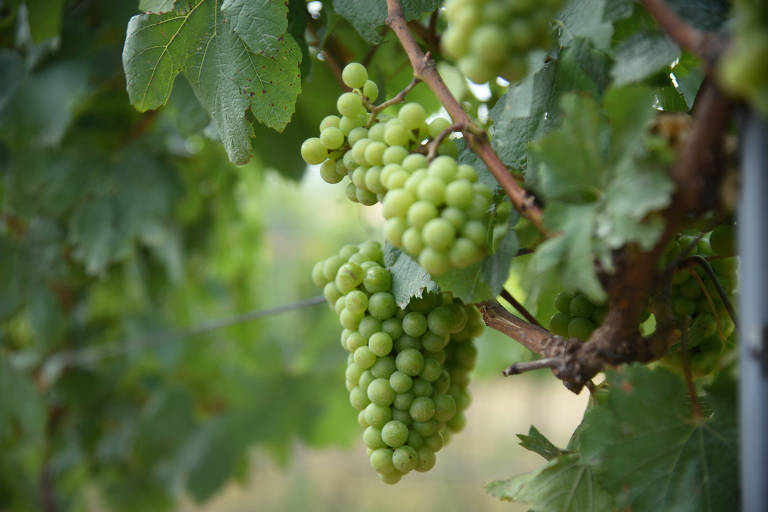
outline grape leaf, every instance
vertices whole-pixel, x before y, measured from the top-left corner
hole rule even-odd
[[[736,402],[735,385],[720,385],[710,389],[711,400],[701,396],[703,418],[692,417],[690,400],[685,385],[679,377],[661,368],[651,370],[639,364],[607,372],[608,392],[586,413],[580,432],[580,448],[583,462],[593,468],[601,484],[617,497],[619,508],[638,512],[662,510],[689,511],[739,510],[738,461],[738,428],[732,404]]]
[[[247,35],[247,41],[242,38],[225,14],[219,13],[219,0],[200,0],[185,11],[159,15],[149,14],[134,16],[129,23],[123,55],[123,60],[130,102],[141,111],[157,108],[167,102],[177,74],[183,71],[201,102],[215,123],[216,130],[232,162],[243,163],[250,158],[250,140],[253,130],[245,114],[248,110],[260,122],[273,129],[282,130],[291,118],[300,88],[299,62],[302,54],[292,36],[284,34],[274,55],[266,56],[253,52],[249,44],[257,45],[260,38],[270,38],[252,33],[242,20],[236,27]],[[236,2],[227,3],[240,20],[244,12]]]
[[[516,217],[513,222],[510,222],[504,236],[500,241],[494,252],[479,262],[462,269],[453,268],[434,280],[441,289],[450,290],[457,297],[466,303],[475,303],[492,299],[500,294],[508,277],[511,263],[519,248],[519,244],[516,233],[512,226],[517,222]]]
[[[618,85],[641,80],[658,71],[668,66],[674,61],[680,57],[680,48],[666,36],[659,33],[639,32],[621,43],[615,50],[616,61],[611,72],[615,84]]]
[[[38,43],[59,35],[61,28],[61,21],[64,5],[64,0],[26,0],[29,19],[30,31],[33,42]]]
[[[517,437],[521,440],[520,445],[528,450],[532,451],[542,456],[547,460],[551,460],[566,453],[564,451],[558,448],[541,433],[535,426],[531,426],[527,435],[523,434],[517,434]]]
[[[429,274],[415,261],[409,256],[387,242],[384,248],[384,263],[392,275],[392,292],[398,305],[404,309],[413,297],[421,298],[425,292],[434,292],[440,290]]]
[[[0,49],[0,69],[5,70],[0,76],[0,113],[3,113],[3,107],[8,99],[12,96],[17,87],[22,83],[25,76],[25,71],[24,62],[21,56],[15,52],[4,49]]]
[[[613,27],[611,23],[604,20],[603,14],[606,10],[606,5],[611,3],[606,0],[568,0],[557,17],[562,24],[560,36],[560,46],[568,46],[577,38],[582,37],[591,40],[595,47],[601,49],[609,48],[613,31]]]
[[[4,358],[0,358],[0,440],[18,439],[15,434],[19,430],[33,442],[42,442],[44,432],[46,413],[43,400],[33,382],[10,366]]]
[[[613,498],[596,480],[592,468],[580,462],[578,454],[561,456],[549,462],[541,468],[530,473],[516,476],[507,480],[493,481],[486,485],[486,492],[503,500],[527,503],[535,512],[600,512],[616,510]]]
[[[175,6],[176,0],[140,0],[139,5],[139,10],[150,13],[156,13],[156,14],[169,12],[173,10]]]
[[[338,13],[349,21],[364,39],[371,43],[377,44],[381,42],[382,36],[378,28],[386,24],[387,14],[387,7],[386,2],[377,0],[333,0],[333,7]],[[401,2],[406,20],[417,19],[424,12],[431,12],[439,7],[439,0],[405,0]]]
[[[697,28],[703,31],[711,32],[719,30],[728,18],[731,4],[731,2],[724,0],[668,0],[668,5],[685,21]]]
[[[511,87],[490,111],[489,117],[493,123],[489,130],[492,140],[492,145],[503,162],[509,167],[526,171],[526,180],[531,183],[536,183],[535,169],[526,169],[528,157],[528,144],[548,132],[560,122],[560,98],[565,91],[578,91],[590,95],[600,95],[609,82],[609,57],[603,52],[595,49],[589,41],[580,38],[572,40],[572,46],[561,51],[557,56],[535,73],[525,78],[519,85]]]
[[[223,0],[221,11],[229,18],[228,22],[233,29],[248,46],[252,52],[266,56],[274,56],[278,54],[282,45],[281,40],[288,27],[288,7],[286,3],[269,0]]]

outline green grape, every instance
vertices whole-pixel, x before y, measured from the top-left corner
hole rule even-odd
[[[411,135],[408,130],[399,119],[395,119],[386,123],[386,130],[384,136],[384,141],[391,146],[407,146],[411,139]]]
[[[424,365],[424,357],[418,350],[412,349],[406,349],[399,352],[396,358],[396,364],[397,370],[411,377],[416,376],[420,373]]]
[[[440,206],[445,202],[446,194],[446,188],[444,182],[439,178],[427,176],[419,183],[416,194],[418,199],[430,202],[436,206]]]
[[[402,164],[403,168],[410,172],[414,172],[420,169],[426,168],[428,163],[425,155],[418,154],[414,153],[409,155],[403,160]]]
[[[365,418],[368,425],[379,428],[383,427],[392,417],[392,410],[387,406],[378,405],[374,403],[370,403],[364,410]]]
[[[382,207],[382,214],[386,219],[390,219],[394,217],[405,217],[410,208],[414,204],[415,199],[411,193],[401,189],[396,190],[390,190],[386,195]]]
[[[421,378],[416,378],[413,383],[413,392],[416,397],[430,397],[433,393],[432,384]]]
[[[394,484],[398,483],[401,479],[402,473],[399,472],[395,470],[388,473],[380,472],[379,475],[382,482],[388,484]]]
[[[393,401],[395,397],[395,393],[389,383],[388,379],[381,378],[377,378],[368,386],[367,391],[368,399],[374,404],[382,406],[389,406]]]
[[[734,226],[730,225],[721,225],[714,228],[710,236],[709,240],[712,251],[719,256],[732,256],[736,254],[735,245]]]
[[[407,411],[415,398],[415,394],[412,390],[408,390],[408,391],[396,394],[393,404],[393,407],[398,410],[402,410]]]
[[[343,133],[339,128],[335,127],[329,127],[321,131],[319,138],[321,142],[327,149],[332,150],[340,148],[343,145],[345,137]]]
[[[447,254],[439,252],[430,247],[427,247],[419,253],[418,261],[420,265],[432,275],[437,276],[442,275],[450,269],[450,260]]]
[[[589,319],[581,317],[573,317],[568,324],[568,336],[577,338],[584,341],[588,340],[595,327],[593,323]]]
[[[348,262],[340,266],[336,274],[335,281],[336,286],[341,293],[345,294],[355,289],[358,285],[362,283],[364,273],[360,266],[352,262]]]
[[[366,446],[371,449],[374,450],[382,448],[386,446],[382,438],[382,429],[371,425],[366,428],[363,434],[363,440]],[[366,418],[367,420],[367,413]]]
[[[327,128],[332,127],[339,128],[340,118],[335,115],[328,115],[322,120],[319,126],[319,129],[321,132]]]
[[[359,411],[363,410],[370,402],[368,399],[366,394],[358,387],[351,390],[350,392],[349,399],[351,404],[353,408]]]
[[[409,409],[409,412],[415,421],[420,422],[426,422],[432,419],[435,414],[435,404],[433,400],[424,396],[417,396],[413,401]]]
[[[437,352],[443,349],[448,343],[450,339],[448,335],[441,336],[432,332],[427,332],[424,336],[422,340],[423,346],[425,350],[432,352]]]
[[[429,420],[424,422],[414,421],[412,428],[423,437],[427,438],[431,436],[436,432],[438,427],[436,421],[432,420]]]
[[[384,292],[390,290],[391,286],[391,275],[387,270],[379,266],[368,268],[365,272],[362,283],[366,291],[371,294],[379,292]]]
[[[376,361],[376,355],[366,346],[362,346],[355,350],[354,355],[354,360],[357,365],[364,369],[367,369],[372,367]]]
[[[425,447],[421,447],[423,448],[418,449],[417,456],[418,454],[418,460],[414,469],[419,472],[426,472],[433,468],[436,462],[436,458],[434,452]]]
[[[361,64],[354,62],[353,63],[347,64],[342,71],[342,80],[347,87],[354,88],[363,88],[368,78],[368,74],[366,68]]]
[[[419,128],[426,120],[426,113],[423,107],[417,103],[405,103],[398,113],[398,118],[405,128],[409,130],[414,130]]]
[[[403,445],[407,441],[408,435],[408,427],[403,422],[396,420],[388,421],[381,430],[381,438],[385,444],[393,448],[397,448]]]
[[[372,452],[369,458],[370,464],[373,469],[380,473],[390,473],[395,470],[392,461],[393,450],[389,448],[379,448]]]
[[[421,200],[413,203],[409,208],[407,214],[408,223],[414,228],[418,230],[422,229],[426,224],[429,221],[437,217],[438,213],[437,207],[431,202]]]
[[[428,132],[430,137],[434,139],[447,130],[452,126],[451,121],[445,118],[439,117],[434,119],[429,123],[428,128]]]
[[[328,152],[326,148],[323,144],[320,138],[312,137],[303,142],[300,149],[302,157],[308,164],[321,164],[328,156]]]
[[[449,257],[452,265],[458,268],[463,268],[468,266],[482,258],[482,252],[476,244],[467,238],[460,237],[455,240],[453,247],[450,250]]]
[[[488,24],[480,27],[473,33],[470,42],[470,51],[481,58],[484,64],[489,67],[499,63],[505,58],[508,51],[509,43],[509,39],[503,30],[498,26]]]
[[[387,147],[383,142],[373,141],[366,146],[364,154],[365,161],[370,165],[376,165],[378,166],[383,165],[383,154]]]
[[[389,379],[390,385],[395,392],[399,394],[404,393],[410,390],[413,384],[413,379],[408,375],[398,370],[396,370],[390,375]]]
[[[567,337],[569,336],[568,331],[568,327],[571,317],[567,314],[559,311],[551,317],[549,327],[552,333],[560,336]]]
[[[483,247],[486,245],[486,241],[488,234],[486,226],[482,222],[475,220],[471,220],[466,223],[463,229],[463,235],[474,243],[479,247]]]
[[[362,98],[357,94],[349,92],[350,93],[344,93],[340,95],[337,101],[337,109],[342,116],[353,118],[357,117],[365,111],[362,102]]]
[[[369,299],[369,303],[368,310],[373,317],[380,320],[384,320],[393,316],[397,312],[397,307],[393,294],[386,292],[376,292]]]
[[[370,337],[368,343],[369,349],[375,354],[380,357],[385,357],[391,352],[393,345],[392,338],[386,332],[377,332]]]
[[[427,329],[427,321],[425,316],[418,312],[409,312],[402,318],[402,327],[404,332],[410,336],[419,337],[425,333]]]
[[[385,357],[379,357],[370,370],[372,375],[377,378],[389,378],[396,370],[394,358],[390,356]]]
[[[577,317],[581,317],[588,318],[593,313],[594,307],[592,303],[584,296],[580,294],[576,294],[570,302],[569,306],[569,310],[571,315]]]
[[[445,190],[445,199],[448,205],[456,208],[460,210],[467,210],[472,206],[474,198],[474,190],[471,183],[467,180],[457,180],[450,183]]]
[[[435,419],[439,422],[445,423],[451,419],[456,414],[457,408],[456,401],[451,395],[445,394],[440,394],[434,398],[435,410]]]
[[[443,370],[442,364],[433,358],[427,357],[425,360],[424,367],[420,373],[419,377],[427,382],[431,383],[437,381],[441,374]]]
[[[399,353],[407,349],[421,350],[422,346],[421,341],[417,338],[412,337],[405,334],[395,341],[395,348]]]
[[[440,218],[435,218],[427,222],[423,229],[422,235],[425,242],[428,246],[437,251],[446,251],[453,245],[455,238],[455,230],[452,224],[447,220]]]
[[[397,470],[404,474],[414,469],[418,461],[418,455],[416,451],[413,447],[406,445],[395,448],[392,458],[393,464]]]
[[[404,159],[408,156],[408,150],[404,147],[400,145],[390,145],[384,152],[382,158],[384,165],[391,164],[398,164],[402,163]],[[387,141],[389,145],[390,143]]]
[[[379,91],[377,84],[371,80],[367,80],[363,87],[363,94],[371,103],[376,101],[378,97]]]

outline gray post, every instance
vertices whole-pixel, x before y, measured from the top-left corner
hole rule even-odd
[[[766,346],[768,342],[768,125],[765,119],[751,111],[746,117],[742,133],[742,188],[739,215],[738,239],[740,259],[740,370],[741,378],[740,393],[741,475],[743,510],[747,512],[768,512],[768,350]]]

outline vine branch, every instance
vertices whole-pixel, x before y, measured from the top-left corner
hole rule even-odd
[[[468,127],[473,126],[472,120],[454,97],[445,84],[436,69],[434,61],[422,51],[409,29],[399,0],[387,0],[388,14],[387,23],[395,33],[408,56],[415,76],[425,82],[448,112],[454,122]],[[468,145],[482,160],[504,190],[520,213],[531,221],[537,230],[549,238],[550,234],[543,224],[541,212],[534,199],[514,178],[493,150],[485,133],[479,134],[466,127],[463,134]]]

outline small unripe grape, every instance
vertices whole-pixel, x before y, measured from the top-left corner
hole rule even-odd
[[[413,382],[412,378],[406,374],[397,370],[390,375],[389,379],[390,385],[396,393],[404,393],[411,389]]]
[[[369,206],[377,203],[378,199],[375,193],[365,189],[359,188],[356,191],[356,197],[359,202],[364,205]]]
[[[374,165],[379,166],[383,164],[383,154],[387,147],[383,142],[374,141],[366,146],[364,155],[365,159],[370,165]]]
[[[392,459],[393,464],[397,470],[404,474],[414,469],[418,461],[418,455],[415,449],[407,445],[397,447],[394,451]]]
[[[422,343],[425,350],[432,352],[437,352],[443,349],[448,343],[450,339],[448,335],[441,336],[430,331],[425,334],[422,339]]]
[[[434,452],[425,447],[421,447],[417,452],[418,456],[418,460],[416,465],[414,469],[419,472],[426,472],[433,468],[436,462],[436,458]]]
[[[572,316],[588,318],[592,313],[594,309],[594,306],[584,295],[578,294],[570,301],[569,307],[569,311]]]
[[[412,194],[402,189],[395,190],[390,190],[385,197],[382,206],[382,214],[386,219],[390,219],[394,217],[405,217],[415,200]]]
[[[420,350],[422,349],[421,341],[417,338],[412,337],[406,334],[404,334],[395,341],[395,349],[399,352],[409,349]]]
[[[363,94],[371,103],[375,102],[378,97],[379,91],[377,84],[371,80],[367,80],[363,87]]]
[[[387,292],[376,292],[369,299],[369,303],[368,310],[373,317],[380,320],[384,320],[393,316],[397,310],[397,305],[393,295]]]
[[[392,412],[388,406],[381,406],[371,402],[365,409],[365,418],[368,425],[380,428],[389,421],[391,420]]]
[[[550,331],[554,334],[565,337],[568,337],[568,325],[572,318],[569,315],[562,312],[557,312],[551,317],[549,325]]]
[[[389,356],[387,357],[379,357],[370,370],[373,376],[377,378],[389,378],[395,371],[395,361],[393,357]]]
[[[354,359],[356,364],[362,368],[365,369],[371,368],[376,361],[376,355],[366,346],[362,346],[355,350],[354,355]]]
[[[437,208],[433,203],[426,201],[417,201],[412,203],[407,212],[407,219],[409,224],[416,229],[420,230],[424,227],[426,223],[438,216],[438,212]]]
[[[327,149],[332,150],[340,148],[344,142],[344,135],[340,129],[336,127],[328,127],[321,132],[319,137],[322,143]]]
[[[417,396],[413,401],[409,410],[409,412],[416,422],[425,422],[431,420],[435,413],[435,404],[433,400],[427,397],[421,396]]]
[[[427,331],[427,322],[426,318],[423,314],[416,312],[408,312],[402,320],[402,325],[404,332],[413,337],[420,337]]]
[[[391,287],[391,274],[385,269],[379,266],[375,266],[366,270],[363,279],[363,285],[366,291],[372,294],[374,293],[388,291]]]
[[[491,66],[500,62],[505,58],[508,50],[509,40],[504,32],[500,27],[490,24],[479,27],[473,34],[470,41],[470,50],[475,54],[481,57],[486,64]]]
[[[451,121],[445,118],[439,117],[432,120],[429,124],[428,132],[430,137],[434,139],[439,136],[443,132],[451,127]]]
[[[351,390],[349,397],[350,403],[355,410],[362,411],[370,403],[365,392],[363,392],[359,387]]]
[[[381,431],[381,438],[389,447],[396,448],[402,446],[406,441],[408,437],[408,428],[402,421],[392,420],[385,424]]]
[[[479,247],[485,247],[488,234],[487,228],[485,224],[476,220],[471,220],[466,223],[463,229],[463,235],[474,243]]]
[[[386,130],[384,135],[384,139],[386,143],[392,146],[407,146],[411,139],[411,135],[406,127],[398,120],[392,120],[386,124]]]
[[[439,422],[447,422],[456,414],[457,408],[456,402],[452,396],[447,394],[442,394],[435,397],[434,401],[435,405],[435,419]]]
[[[588,340],[594,330],[595,326],[589,319],[582,317],[573,317],[568,325],[568,336],[577,338],[584,341]]]
[[[408,151],[405,147],[398,145],[390,145],[384,152],[382,158],[384,165],[396,163],[396,164],[400,164],[408,155]]]
[[[442,436],[439,432],[424,439],[425,447],[434,452],[439,451],[444,445],[444,441]]]
[[[446,203],[450,206],[463,210],[469,209],[472,205],[474,197],[474,191],[470,182],[466,180],[457,180],[450,183],[445,190],[445,197]]]
[[[426,438],[432,436],[437,431],[438,427],[437,422],[433,420],[429,420],[424,422],[414,421],[412,428],[417,432],[423,437]]]
[[[442,275],[450,269],[450,260],[447,254],[439,252],[430,247],[426,247],[419,255],[418,262],[429,273],[434,276]]]
[[[314,137],[307,139],[303,142],[300,150],[303,159],[309,164],[320,164],[328,157],[328,153],[320,138]]]
[[[407,349],[400,352],[396,357],[396,364],[397,370],[409,376],[417,376],[423,368],[424,364],[424,357],[418,350],[412,349]]]
[[[408,391],[396,394],[395,398],[392,405],[395,409],[407,411],[415,398],[415,394],[412,390],[408,390]]]
[[[449,254],[450,261],[452,265],[458,268],[464,268],[474,263],[482,258],[482,252],[471,240],[461,237],[455,240],[453,247],[451,247]]]
[[[392,463],[393,450],[389,448],[379,448],[372,452],[369,458],[370,464],[373,469],[380,473],[389,473],[394,471],[394,466]]]
[[[427,222],[423,229],[422,234],[424,240],[427,245],[437,251],[446,251],[453,245],[455,238],[455,230],[452,224],[447,220],[440,218],[436,218]]]
[[[735,245],[734,226],[730,225],[722,225],[714,228],[710,236],[709,240],[712,251],[719,256],[732,256],[736,254]]]
[[[337,101],[337,108],[340,114],[345,117],[354,118],[358,116],[364,112],[364,109],[361,98],[358,94],[347,92],[340,95]]]
[[[374,404],[382,406],[389,406],[395,398],[395,393],[389,384],[388,379],[381,378],[377,378],[368,386],[367,391],[368,399]]]
[[[374,450],[386,447],[384,440],[383,442],[382,438],[382,429],[371,425],[366,428],[363,434],[363,440],[366,446],[371,449]],[[367,413],[366,418],[367,420]]]
[[[425,121],[426,117],[426,113],[423,107],[417,103],[405,103],[398,113],[398,118],[405,128],[409,130],[418,129]]]
[[[349,351],[353,353],[360,347],[367,346],[367,339],[360,334],[360,333],[355,331],[350,334],[346,341],[346,346]]]
[[[414,153],[409,155],[403,160],[402,164],[403,168],[410,172],[415,172],[416,170],[423,169],[427,167],[428,163],[426,156],[418,153]]]
[[[406,220],[401,217],[395,217],[387,221],[384,231],[386,239],[390,241],[395,247],[402,247],[402,237],[405,231],[408,229]]]
[[[407,229],[402,238],[402,244],[405,251],[411,254],[419,254],[424,247],[424,243],[420,233],[417,229],[412,227]]]
[[[368,78],[368,74],[366,68],[360,63],[353,62],[346,65],[342,71],[342,80],[347,87],[354,88],[363,88]]]
[[[338,299],[342,297],[341,293],[333,282],[329,282],[324,286],[323,292],[324,296],[329,303],[330,304],[335,304]]]
[[[417,195],[418,199],[428,201],[436,206],[440,206],[445,202],[446,192],[446,188],[444,182],[440,179],[436,177],[430,177],[428,176],[419,183],[417,190]]]
[[[431,383],[421,378],[414,379],[412,390],[415,396],[429,397],[433,395],[433,389]]]
[[[369,337],[368,346],[373,353],[380,357],[387,356],[391,351],[393,346],[393,342],[390,336],[384,332],[378,332]]]
[[[402,473],[401,473],[396,470],[387,473],[379,472],[379,476],[382,482],[390,485],[398,483],[402,477]]]
[[[440,376],[442,372],[443,368],[442,364],[436,360],[430,357],[426,357],[424,367],[418,376],[426,381],[431,383],[436,381]]]

